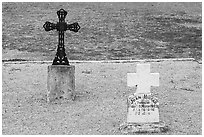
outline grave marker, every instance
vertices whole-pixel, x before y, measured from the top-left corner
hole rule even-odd
[[[59,20],[60,21],[55,24],[56,23],[51,23],[47,21],[43,26],[46,32],[52,30],[56,29],[59,33],[58,44],[57,52],[52,65],[48,66],[48,73],[47,82],[48,94],[47,99],[49,102],[58,99],[64,98],[68,99],[72,99],[74,98],[75,86],[75,75],[74,77],[75,70],[75,66],[71,65],[70,65],[65,52],[64,41],[64,31],[69,30],[77,33],[80,28],[79,24],[77,22],[70,24],[65,23],[65,18],[68,12],[63,9],[60,9],[57,13]]]
[[[136,87],[137,89],[135,94],[129,96],[127,100],[127,113],[128,111],[127,118],[127,123],[121,126],[122,130],[126,129],[126,132],[155,132],[164,131],[164,123],[159,120],[159,103],[157,99],[152,96],[150,90],[151,86],[159,86],[159,74],[157,73],[150,73],[150,64],[138,64],[137,67],[137,73],[128,73],[127,76],[127,85],[131,87]]]

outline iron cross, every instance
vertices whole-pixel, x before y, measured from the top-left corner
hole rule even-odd
[[[53,61],[53,64],[51,65],[69,65],[69,62],[66,55],[64,45],[64,31],[69,30],[74,32],[78,32],[78,31],[80,28],[79,24],[76,22],[71,24],[67,24],[65,21],[65,18],[67,14],[67,11],[63,10],[65,9],[60,9],[57,13],[59,20],[60,21],[56,23],[56,24],[48,22],[49,21],[45,22],[45,24],[43,26],[46,32],[47,31],[48,31],[56,29],[59,33],[58,46],[56,55]]]

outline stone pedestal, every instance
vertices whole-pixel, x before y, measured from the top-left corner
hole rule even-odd
[[[48,102],[55,101],[53,100],[60,99],[71,99],[73,100],[75,93],[75,66],[69,65],[71,66],[65,65],[50,65],[49,67],[48,65],[48,69],[47,86],[48,91],[47,96],[48,94],[47,98]]]

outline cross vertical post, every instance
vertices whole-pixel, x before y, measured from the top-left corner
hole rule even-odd
[[[65,52],[64,41],[64,31],[68,30],[76,32],[78,32],[78,31],[80,28],[79,24],[76,22],[72,24],[68,24],[65,22],[65,18],[67,14],[67,11],[63,10],[65,9],[60,9],[57,13],[59,20],[60,21],[56,23],[56,24],[48,22],[49,21],[45,22],[45,24],[43,26],[46,32],[47,31],[53,30],[55,29],[59,32],[58,45],[57,52],[52,65],[69,65],[69,61],[68,60]]]

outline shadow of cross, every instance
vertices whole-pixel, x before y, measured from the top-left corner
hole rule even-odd
[[[150,73],[150,64],[137,64],[137,73],[128,73],[127,76],[127,85],[131,87],[133,87],[137,86],[137,92],[136,90],[137,95],[139,93],[147,94],[151,92],[150,91],[151,86],[159,86],[159,73]]]
[[[64,31],[69,30],[74,32],[78,32],[80,28],[79,24],[76,22],[71,24],[67,24],[65,21],[65,18],[67,14],[67,11],[63,10],[65,9],[60,9],[57,13],[59,20],[60,21],[56,23],[56,24],[48,22],[49,21],[45,22],[45,24],[43,26],[46,32],[47,31],[48,31],[56,29],[59,33],[58,46],[56,55],[53,61],[53,64],[51,65],[69,65],[69,62],[66,56],[64,45]]]

